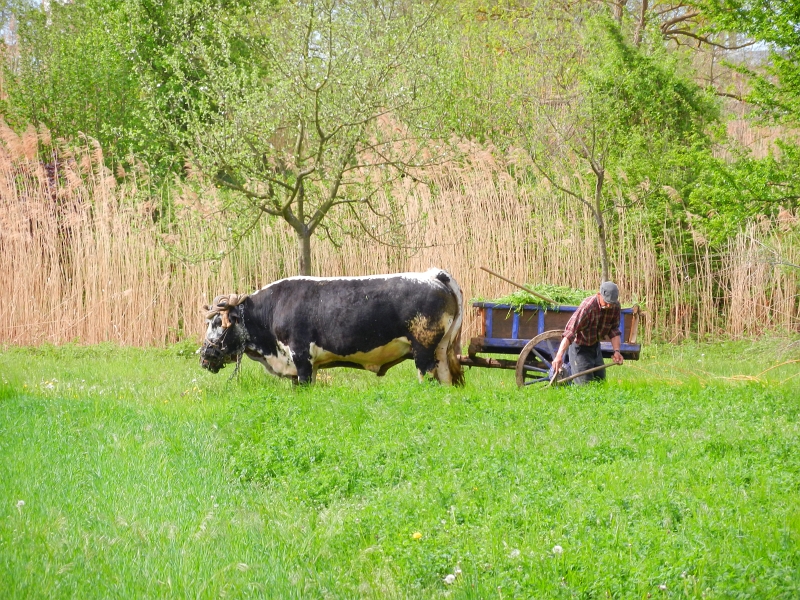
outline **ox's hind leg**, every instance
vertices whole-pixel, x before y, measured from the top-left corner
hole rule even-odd
[[[426,373],[435,372],[436,366],[435,347],[428,347],[424,346],[415,340],[412,340],[412,352],[415,364],[417,368],[420,382],[422,382]]]

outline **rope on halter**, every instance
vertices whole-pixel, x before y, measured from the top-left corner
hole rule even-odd
[[[244,302],[249,296],[249,294],[231,294],[227,295],[221,295],[216,297],[211,305],[205,305],[206,319],[212,319],[217,315],[221,316],[223,329],[229,328],[231,324],[229,317],[229,311]]]
[[[241,364],[243,355],[241,353],[237,355],[237,356],[235,369],[227,381],[228,383],[234,379],[240,372]]]

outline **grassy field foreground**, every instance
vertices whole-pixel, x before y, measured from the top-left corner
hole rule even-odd
[[[266,375],[257,364],[247,361],[239,378],[227,382],[231,367],[216,376],[201,370],[188,346],[159,351],[100,346],[3,350],[0,356],[0,598],[156,598],[160,597],[373,598],[799,598],[800,589],[800,341],[648,347],[641,361],[610,371],[606,386],[518,392],[511,372],[469,370],[464,390],[417,382],[410,362],[393,369],[385,379],[347,370],[327,371],[317,387],[300,389]]]

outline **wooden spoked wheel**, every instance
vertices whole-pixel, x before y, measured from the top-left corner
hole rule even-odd
[[[555,357],[561,342],[563,330],[551,330],[538,335],[530,340],[521,350],[516,366],[516,380],[518,387],[522,387],[535,384],[545,384],[549,382],[549,374],[552,361]],[[569,359],[566,352],[564,356],[564,366],[569,373]]]

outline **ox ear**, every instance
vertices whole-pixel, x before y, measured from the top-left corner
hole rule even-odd
[[[228,316],[231,324],[239,324],[242,320],[242,308],[240,305],[229,309],[228,312]]]

